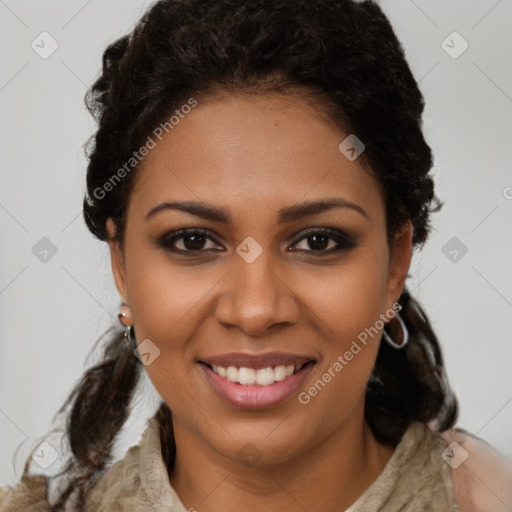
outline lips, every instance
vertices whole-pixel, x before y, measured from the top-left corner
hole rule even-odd
[[[222,398],[234,407],[251,409],[275,406],[289,398],[301,385],[315,364],[315,360],[308,356],[286,353],[269,352],[262,354],[233,353],[208,357],[198,362],[204,373],[212,389]]]

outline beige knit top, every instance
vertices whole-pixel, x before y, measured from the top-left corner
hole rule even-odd
[[[432,432],[429,427],[420,423],[414,423],[407,430],[381,474],[356,502],[343,512],[512,512],[512,461],[503,457],[488,444],[460,430],[452,430],[442,435]],[[158,423],[151,417],[139,444],[130,448],[123,458],[107,469],[89,494],[86,508],[86,512],[184,512],[188,510],[171,486],[161,453]],[[46,477],[40,476],[26,476],[13,487],[0,487],[0,512],[49,512]]]

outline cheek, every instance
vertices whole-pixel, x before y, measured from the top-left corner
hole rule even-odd
[[[329,337],[339,340],[341,349],[364,330],[374,325],[384,311],[386,300],[386,273],[385,260],[376,261],[369,251],[360,251],[353,254],[346,264],[331,269],[322,276],[318,275],[296,281],[301,283],[301,289],[296,292],[307,301],[307,306],[327,332]]]
[[[381,324],[375,325],[380,318],[382,303],[380,291],[373,284],[367,286],[359,278],[353,294],[348,293],[348,288],[341,287],[336,291],[331,290],[330,301],[316,301],[315,306],[319,321],[317,330],[322,330],[320,341],[323,357],[315,371],[315,375],[300,392],[297,398],[305,413],[322,418],[322,426],[311,427],[319,431],[335,429],[360,403],[365,393],[368,380],[375,363],[379,347]]]
[[[145,366],[146,371],[157,390],[167,403],[175,401],[173,397],[164,396],[166,390],[173,389],[173,396],[179,394],[180,384],[191,370],[193,356],[187,343],[197,325],[197,313],[200,309],[200,302],[205,293],[205,284],[185,277],[193,275],[191,271],[186,272],[170,265],[158,251],[141,249],[137,255],[127,262],[128,285],[130,294],[130,299],[138,344],[150,340],[157,348],[158,357],[149,365]]]
[[[134,248],[131,259],[127,261],[127,267],[128,285],[134,320],[137,330],[137,337],[150,338],[161,344],[168,344],[169,340],[184,337],[176,334],[182,332],[190,322],[208,291],[213,285],[211,276],[199,267],[181,267],[172,263],[163,249],[149,247]]]
[[[133,296],[132,305],[138,343],[148,339],[158,347],[158,357],[144,369],[158,393],[171,409],[175,417],[180,418],[186,423],[190,416],[190,407],[193,402],[199,411],[206,406],[190,386],[198,377],[196,373],[198,369],[193,361],[196,355],[193,351],[194,347],[190,342],[199,324],[198,315],[205,313],[201,308],[201,300],[206,292],[204,283],[183,282],[183,272],[173,271],[170,265],[145,266],[153,271],[145,271],[143,266],[133,271],[130,278],[130,292]],[[201,423],[203,415],[193,415],[195,423]],[[196,424],[190,424],[189,428],[197,428]],[[208,413],[215,414],[215,410]]]
[[[303,401],[317,401],[316,407],[329,409],[329,403],[335,403],[343,410],[349,410],[364,390],[375,361],[379,346],[380,334],[383,325],[380,315],[385,312],[386,268],[382,262],[377,263],[361,253],[344,266],[339,267],[329,274],[329,278],[321,280],[313,279],[303,282],[304,289],[302,296],[309,297],[307,307],[315,314],[310,316],[315,323],[315,329],[320,333],[321,352],[324,356],[318,369],[314,387],[304,390],[307,395]],[[337,411],[331,411],[334,419]]]

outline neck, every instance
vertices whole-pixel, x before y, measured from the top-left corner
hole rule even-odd
[[[393,453],[394,447],[378,444],[364,418],[364,400],[352,416],[337,428],[326,438],[317,443],[313,443],[296,457],[279,463],[246,465],[237,460],[219,454],[173,417],[173,423],[177,448],[175,462],[169,481],[187,509],[207,510],[211,512],[233,512],[243,510],[253,510],[303,512],[307,510],[321,510],[327,512],[344,510],[354,503],[375,480],[382,471]]]

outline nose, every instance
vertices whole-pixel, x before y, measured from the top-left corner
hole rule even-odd
[[[250,336],[263,336],[270,330],[280,325],[291,325],[297,322],[300,315],[300,309],[293,292],[293,283],[286,282],[284,274],[266,255],[264,251],[254,262],[248,263],[237,256],[232,270],[225,277],[221,294],[216,306],[216,318],[218,322],[226,326],[237,326]]]

